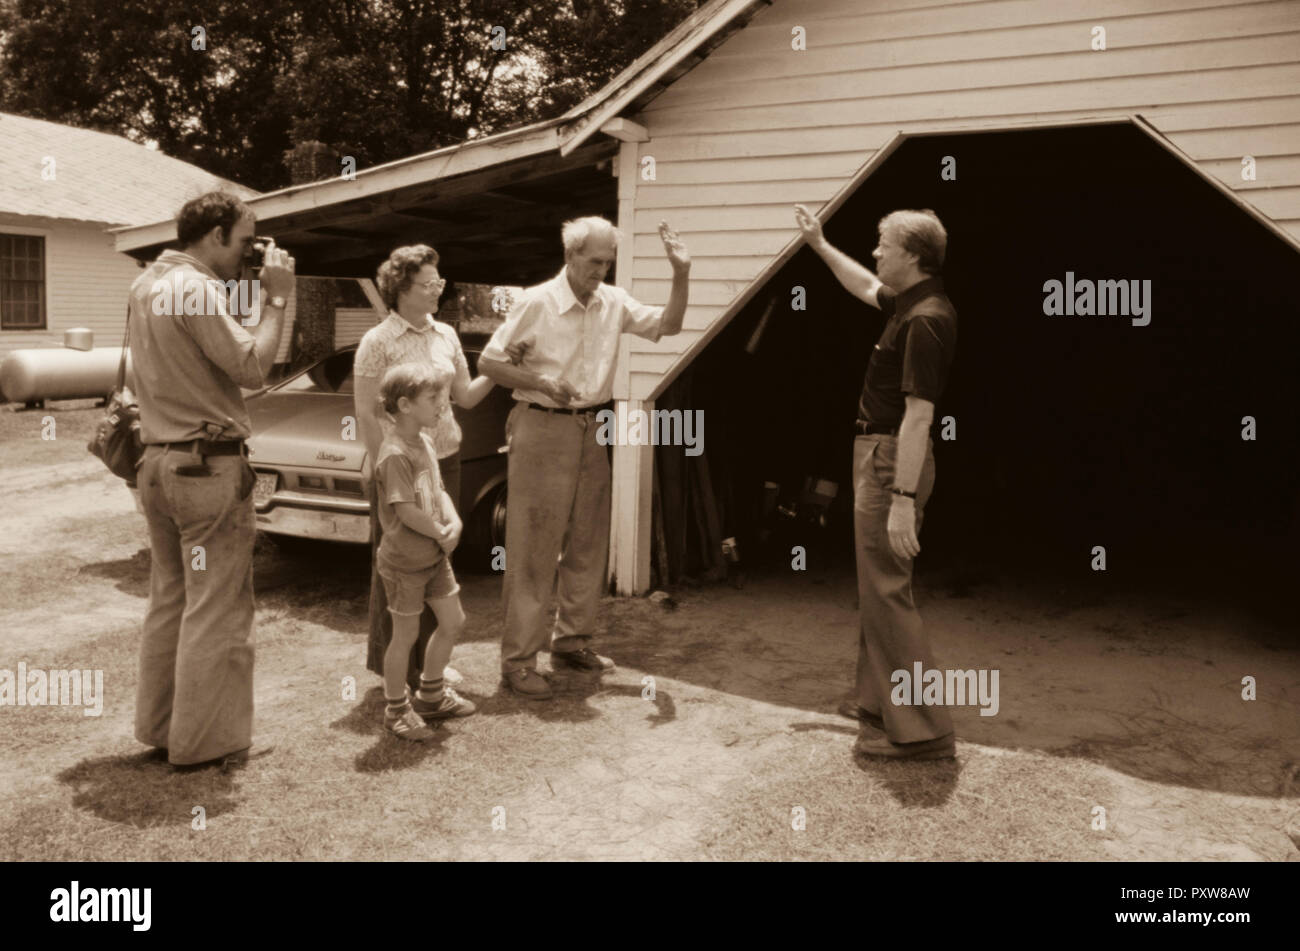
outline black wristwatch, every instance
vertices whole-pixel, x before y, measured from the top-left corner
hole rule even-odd
[[[891,486],[889,491],[893,494],[909,498],[915,500],[917,496],[915,492],[910,492],[902,489],[896,486]]]

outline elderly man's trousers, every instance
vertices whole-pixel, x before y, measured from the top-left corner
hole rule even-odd
[[[551,651],[571,651],[590,646],[599,602],[606,583],[610,516],[611,476],[608,447],[596,441],[600,425],[594,414],[569,414],[535,409],[520,401],[507,420],[509,491],[503,600],[506,619],[501,658],[503,671],[536,666],[536,654],[549,645]]]
[[[858,706],[883,718],[889,739],[896,743],[919,742],[952,734],[954,729],[950,713],[945,705],[896,704],[891,701],[894,671],[906,671],[910,679],[919,661],[924,672],[936,667],[912,594],[912,559],[897,557],[891,549],[887,530],[888,516],[894,495],[889,491],[894,482],[898,440],[894,435],[858,435],[854,445],[855,538],[860,620],[856,689]],[[916,531],[920,535],[924,508],[936,481],[932,444],[928,444],[915,499]]]

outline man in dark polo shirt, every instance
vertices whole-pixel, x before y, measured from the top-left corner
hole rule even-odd
[[[936,669],[911,592],[912,560],[920,551],[918,539],[925,505],[933,489],[935,474],[930,427],[953,360],[957,336],[957,318],[939,277],[946,250],[946,230],[932,211],[895,211],[881,220],[875,257],[879,276],[829,244],[817,219],[802,206],[796,206],[796,219],[807,242],[850,293],[883,312],[889,319],[872,353],[859,406],[854,450],[855,536],[860,616],[860,632],[855,695],[842,704],[839,711],[862,722],[855,750],[863,755],[905,759],[950,759],[956,752],[952,719],[944,704],[893,703],[894,671],[906,671],[909,685],[919,662],[922,672]]]
[[[136,477],[152,543],[150,592],[141,645],[134,735],[178,768],[210,763],[237,767],[268,747],[253,748],[253,552],[255,529],[251,491],[254,479],[244,442],[252,432],[240,387],[261,387],[278,351],[287,297],[294,287],[293,258],[274,246],[267,248],[259,282],[267,297],[252,333],[244,328],[255,316],[232,312],[227,292],[236,287],[235,301],[257,300],[235,286],[254,239],[254,213],[235,197],[215,191],[185,203],[176,221],[180,250],[165,250],[133,283],[130,293],[129,341],[145,451]]]

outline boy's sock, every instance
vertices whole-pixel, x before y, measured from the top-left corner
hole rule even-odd
[[[443,696],[443,678],[439,677],[435,679],[426,679],[422,674],[417,695],[420,700],[426,702],[439,702]]]
[[[400,716],[405,710],[409,702],[409,697],[405,694],[400,698],[395,700],[390,698],[386,698],[386,707],[385,711],[388,716],[393,717]]]

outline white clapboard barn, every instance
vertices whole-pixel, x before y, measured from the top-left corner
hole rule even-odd
[[[255,198],[261,228],[294,249],[311,273],[368,277],[393,244],[424,239],[439,248],[449,278],[523,284],[548,277],[561,265],[557,226],[573,214],[606,213],[630,236],[620,249],[616,280],[643,301],[662,303],[671,283],[655,226],[665,218],[680,232],[695,258],[686,330],[655,344],[624,337],[615,393],[628,409],[650,410],[693,368],[695,397],[710,401],[706,442],[716,475],[738,433],[768,446],[748,476],[831,447],[822,475],[840,483],[839,504],[851,495],[844,474],[857,390],[880,321],[837,289],[798,237],[790,206],[799,201],[819,210],[832,240],[862,259],[871,254],[878,217],[895,207],[934,207],[951,230],[948,285],[963,322],[948,414],[960,436],[935,448],[945,482],[934,503],[983,511],[968,528],[998,534],[1000,506],[1024,525],[1021,542],[1086,545],[1088,518],[1105,518],[1107,500],[1150,493],[1178,500],[1177,507],[1131,508],[1122,529],[1159,536],[1222,506],[1195,467],[1217,460],[1269,500],[1271,517],[1294,519],[1294,482],[1279,474],[1276,438],[1295,432],[1295,274],[1300,246],[1300,3],[1279,0],[716,0],[700,9],[600,92],[562,117],[324,182]],[[650,580],[654,449],[616,446],[611,574],[620,592],[642,592]],[[1152,316],[1051,316],[1043,291],[1051,279],[1070,286],[1122,280],[1153,307]],[[175,236],[162,220],[120,233],[118,249],[146,257]],[[1247,415],[1258,421],[1262,463],[1233,461]],[[1036,516],[1074,508],[1082,523]]]

